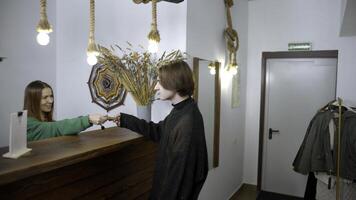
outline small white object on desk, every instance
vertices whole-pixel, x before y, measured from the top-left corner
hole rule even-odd
[[[9,152],[3,155],[3,157],[15,159],[19,158],[22,155],[32,150],[28,148],[27,147],[27,139],[26,135],[27,129],[27,110],[23,110],[25,111],[15,112],[17,113],[11,113],[10,118],[10,125],[9,146]]]

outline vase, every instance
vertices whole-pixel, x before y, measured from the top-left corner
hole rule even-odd
[[[137,105],[137,114],[138,118],[146,120],[148,122],[152,121],[151,120],[151,104],[147,104],[149,105],[140,106],[142,105]]]

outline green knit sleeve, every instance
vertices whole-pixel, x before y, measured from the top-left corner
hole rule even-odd
[[[89,122],[89,117],[87,116],[81,116],[83,117],[79,117],[70,119],[66,119],[58,121],[52,122],[43,122],[31,117],[28,118],[27,123],[27,140],[30,141],[38,140],[47,138],[60,136],[67,135],[75,135],[91,126]]]

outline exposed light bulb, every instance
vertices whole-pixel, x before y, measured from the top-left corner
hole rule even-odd
[[[215,68],[210,68],[210,73],[211,75],[215,75],[216,73],[216,72]]]
[[[232,75],[236,75],[237,73],[237,66],[231,66],[229,70],[229,71]]]
[[[148,51],[151,53],[157,53],[159,48],[159,43],[157,41],[149,39],[151,40],[149,40]]]
[[[48,45],[50,41],[50,37],[49,37],[48,33],[43,32],[39,32],[36,38],[37,42],[41,45],[43,46]]]
[[[88,54],[87,59],[87,63],[92,66],[96,64],[98,60],[97,61],[97,56],[96,55],[91,53],[92,54]]]

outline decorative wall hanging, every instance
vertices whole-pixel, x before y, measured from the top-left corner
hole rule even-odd
[[[231,104],[232,108],[235,108],[240,106],[240,73],[237,73],[236,75],[232,77],[232,91]]]
[[[50,38],[48,34],[52,32],[53,31],[52,27],[49,22],[47,18],[46,7],[46,0],[40,0],[40,20],[37,26],[36,30],[38,33],[36,39],[39,44],[44,46],[49,44],[48,43],[50,42]]]
[[[89,88],[92,99],[92,102],[97,104],[101,107],[105,109],[107,112],[123,104],[124,100],[126,96],[126,90],[123,85],[120,81],[116,73],[113,69],[102,64],[98,63],[99,64],[94,65],[91,72],[88,83]]]
[[[87,50],[87,63],[92,66],[93,64],[94,66],[97,62],[97,57],[99,54],[97,47],[95,43],[94,35],[95,29],[95,0],[90,0],[90,23],[89,40]]]

